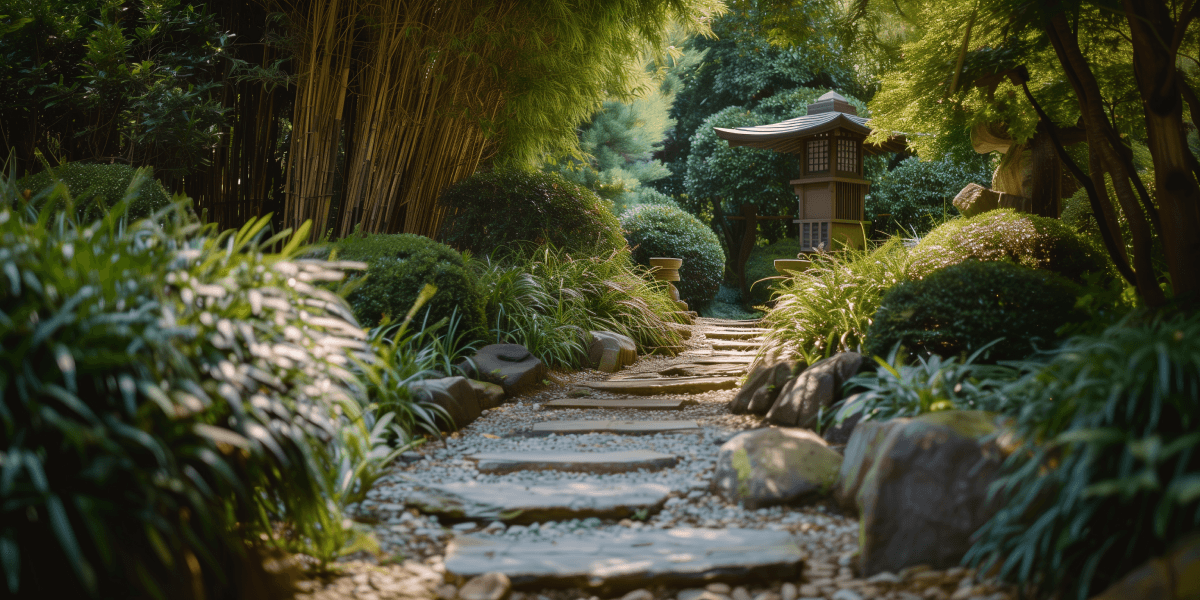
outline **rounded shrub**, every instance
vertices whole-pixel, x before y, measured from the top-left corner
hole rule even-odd
[[[680,272],[680,281],[675,283],[682,299],[694,309],[707,305],[715,296],[722,280],[725,257],[717,237],[714,232],[692,215],[678,208],[659,205],[641,205],[633,208],[622,217],[621,222],[628,243],[633,250],[632,254],[635,261],[647,266],[651,257],[681,258],[683,262]]]
[[[515,247],[521,244],[552,245],[574,255],[606,256],[624,246],[619,223],[609,203],[587,189],[570,182],[554,173],[507,169],[475,174],[452,185],[439,198],[439,205],[448,211],[437,238],[452,247],[487,256],[504,246]]]
[[[1108,271],[1108,262],[1102,251],[1097,249],[1089,240],[1058,220],[1014,211],[1010,209],[1001,209],[986,212],[968,219],[956,219],[943,224],[926,235],[911,252],[907,275],[914,279],[923,278],[940,269],[972,259],[980,261],[1010,261],[1027,267],[1051,271],[1077,282],[1082,282],[1087,273]]]
[[[19,189],[44,190],[58,179],[64,183],[76,207],[77,217],[85,221],[92,221],[103,217],[109,208],[125,198],[138,170],[123,164],[76,163],[65,163],[58,167],[25,177],[18,184]],[[160,183],[151,176],[143,179],[140,185],[133,190],[126,213],[130,220],[145,218],[170,204],[170,199]]]
[[[397,322],[404,318],[426,284],[435,285],[438,291],[426,305],[426,316],[417,315],[418,324],[425,317],[429,325],[456,314],[461,321],[460,331],[484,330],[485,322],[483,298],[474,276],[467,267],[461,253],[429,238],[413,234],[377,234],[364,236],[355,234],[336,242],[336,250],[338,259],[367,262],[366,279],[347,296],[356,316],[366,328],[378,325],[385,314]]]
[[[979,357],[982,362],[1021,359],[1056,341],[1055,330],[1065,323],[1082,320],[1084,315],[1074,307],[1079,290],[1075,284],[1051,272],[1032,269],[1006,262],[984,262],[972,260],[938,270],[923,279],[899,283],[885,294],[868,330],[865,349],[871,355],[887,356],[898,342],[907,353],[914,355],[934,354],[943,357],[966,356],[998,338],[1004,338]]]

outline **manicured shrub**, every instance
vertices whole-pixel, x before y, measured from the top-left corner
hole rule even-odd
[[[1058,220],[1017,212],[1010,209],[1000,209],[987,212],[968,219],[956,219],[939,226],[922,239],[912,251],[908,274],[912,279],[920,279],[937,270],[971,259],[979,261],[1009,261],[1032,268],[1051,271],[1077,282],[1083,282],[1086,274],[1108,271],[1109,264],[1102,250]]]
[[[1011,439],[1023,441],[1007,459],[997,490],[1005,505],[980,531],[968,557],[986,573],[998,562],[1000,576],[1041,590],[1040,596],[1079,600],[1097,595],[1109,585],[1200,528],[1200,454],[1197,447],[1200,412],[1200,313],[1153,316],[1139,314],[1096,335],[1072,337],[1043,362],[1026,365],[1026,375],[1005,390],[1007,396],[1020,399]]]
[[[689,213],[671,206],[644,205],[630,210],[622,217],[621,222],[634,259],[638,264],[649,265],[649,257],[681,258],[683,262],[680,272],[680,281],[675,283],[682,299],[694,309],[705,306],[716,294],[722,279],[725,259],[720,243],[714,232]]]
[[[4,475],[0,492],[0,596],[24,598],[107,598],[190,597],[201,588],[209,598],[236,596],[248,573],[263,572],[252,548],[265,544],[292,547],[342,534],[342,519],[325,494],[324,474],[337,471],[329,453],[338,431],[337,408],[356,408],[357,378],[348,370],[351,349],[367,349],[345,303],[334,294],[306,283],[342,277],[334,265],[295,259],[308,230],[298,231],[278,254],[262,238],[267,218],[221,234],[180,217],[157,224],[144,220],[122,225],[112,222],[77,224],[70,215],[49,208],[60,199],[51,190],[40,213],[20,198],[17,188],[0,176],[0,444]]]
[[[385,234],[363,235],[354,234],[335,243],[336,255],[339,259],[367,262],[366,279],[347,296],[356,317],[366,326],[378,325],[386,314],[394,321],[402,320],[425,285],[432,283],[438,290],[425,306],[426,313],[419,314],[416,322],[432,324],[444,318],[455,317],[462,322],[458,329],[467,334],[482,334],[485,322],[482,297],[473,274],[467,269],[462,253],[426,237],[412,234]]]
[[[750,298],[746,299],[752,305],[762,305],[769,301],[774,293],[782,289],[783,280],[774,266],[774,259],[796,259],[801,250],[799,242],[795,237],[788,236],[766,247],[754,247],[745,265],[746,284],[750,287]]]
[[[991,177],[990,160],[987,155],[978,155],[978,159],[966,162],[949,159],[938,161],[924,161],[914,156],[904,160],[892,170],[886,172],[871,185],[865,207],[867,216],[877,230],[894,231],[907,235],[922,235],[944,220],[946,215],[956,216],[960,213],[952,204],[953,198],[969,183],[976,183],[990,188]]]
[[[109,209],[127,196],[130,184],[135,178],[136,170],[125,164],[67,163],[56,168],[25,177],[18,184],[19,188],[33,191],[48,190],[56,180],[62,181],[75,204],[76,216],[82,221],[92,221],[102,218]],[[145,218],[170,204],[170,200],[161,184],[151,177],[138,178],[139,183],[132,191],[126,214],[130,220]]]
[[[619,223],[609,203],[590,191],[566,180],[558,174],[517,170],[499,170],[474,174],[448,188],[438,200],[447,213],[437,238],[453,247],[480,255],[489,255],[501,247],[528,242],[536,246],[550,244],[575,256],[607,256],[624,245]]]
[[[983,262],[971,260],[935,271],[924,279],[901,283],[884,294],[867,334],[865,349],[870,354],[885,357],[898,342],[909,354],[964,358],[997,338],[1005,338],[985,351],[979,360],[987,362],[1025,358],[1057,341],[1055,330],[1066,323],[1082,320],[1083,316],[1075,307],[1079,287],[1054,273],[1032,269],[1005,262]]]

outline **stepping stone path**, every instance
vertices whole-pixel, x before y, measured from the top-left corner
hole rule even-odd
[[[903,598],[892,584],[857,580],[847,567],[857,547],[857,521],[812,507],[775,507],[753,511],[726,502],[710,490],[719,446],[738,432],[758,426],[757,418],[729,413],[727,405],[761,345],[764,332],[755,322],[697,318],[682,355],[672,358],[648,356],[612,375],[593,371],[564,374],[565,382],[518,396],[485,413],[466,429],[406,454],[407,464],[379,481],[362,506],[378,523],[373,529],[385,552],[408,558],[408,569],[430,568],[445,577],[435,596],[453,600],[466,580],[487,573],[503,573],[515,589],[510,600],[573,600],[595,596],[610,599],[635,589],[638,600],[762,600]],[[955,589],[945,582],[941,597],[927,589],[933,579],[918,579],[917,596],[949,598]],[[373,595],[356,582],[352,594],[301,596],[334,600]],[[582,388],[592,391],[588,397],[572,397]]]

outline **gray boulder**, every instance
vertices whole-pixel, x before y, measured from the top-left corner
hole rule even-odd
[[[812,431],[800,429],[768,428],[745,432],[735,436],[721,446],[717,460],[713,484],[713,490],[730,502],[739,502],[749,509],[792,503],[828,493],[835,483],[843,458]]]
[[[785,360],[768,364],[764,362],[756,366],[747,377],[747,381],[730,402],[729,407],[730,411],[735,414],[754,414],[763,415],[768,411],[776,400],[781,390],[792,378],[798,362]]]
[[[999,205],[1000,193],[984,187],[976,183],[969,183],[953,198],[952,203],[967,218],[996,209]]]
[[[486,410],[495,408],[504,403],[505,393],[503,387],[497,384],[472,379],[468,382],[474,390],[481,410]]]
[[[843,502],[852,494],[860,519],[860,572],[867,577],[884,571],[897,572],[906,567],[922,564],[940,570],[958,565],[971,545],[972,536],[998,509],[998,500],[987,496],[1006,452],[990,440],[999,428],[995,416],[981,411],[940,411],[909,419],[896,419],[883,423],[861,422],[849,442],[834,495]]]
[[[842,398],[842,387],[844,383],[858,373],[871,368],[862,355],[854,352],[843,352],[817,362],[803,371],[780,390],[778,397],[765,416],[767,423],[780,426],[814,428],[818,414]]]
[[[419,380],[408,385],[413,400],[432,403],[444,409],[452,421],[448,423],[439,418],[439,426],[451,430],[465,427],[481,415],[481,408],[474,389],[466,378],[459,376],[436,379]]]
[[[823,439],[831,445],[843,445],[847,444],[855,428],[861,419],[862,413],[855,412],[844,418],[840,423],[835,422],[826,429],[821,432]],[[857,403],[862,394],[855,394],[846,398],[839,412],[844,409],[848,409],[853,410],[853,405]]]
[[[479,379],[501,385],[507,395],[516,395],[528,390],[539,384],[546,377],[548,370],[540,360],[532,356],[524,346],[517,344],[492,344],[479,349],[471,360]]]
[[[613,373],[636,361],[637,357],[636,343],[629,337],[616,333],[604,331],[591,331],[590,336],[590,341],[588,345],[589,362],[597,369],[604,372]]]

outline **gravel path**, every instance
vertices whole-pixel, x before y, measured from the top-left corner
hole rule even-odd
[[[825,505],[748,510],[728,503],[708,490],[719,446],[738,432],[758,426],[758,417],[731,415],[726,408],[736,389],[678,396],[694,403],[676,411],[543,408],[544,402],[582,395],[578,383],[610,379],[611,375],[592,370],[567,373],[554,373],[548,386],[508,401],[442,442],[425,444],[410,462],[379,481],[359,510],[372,521],[384,554],[402,562],[380,566],[369,556],[342,564],[346,575],[329,581],[302,582],[303,598],[439,598],[454,600],[461,581],[446,575],[443,563],[447,544],[455,535],[467,533],[515,540],[552,539],[564,536],[604,536],[630,530],[680,527],[765,529],[790,532],[805,555],[804,576],[798,581],[765,581],[744,588],[712,583],[707,589],[642,589],[625,595],[627,600],[796,600],[800,598],[851,600],[870,598],[953,600],[981,599],[1002,600],[1011,596],[994,585],[979,584],[971,572],[960,568],[943,572],[917,568],[858,580],[849,565],[857,548],[858,522]],[[568,486],[574,483],[650,483],[668,486],[672,493],[660,512],[618,520],[591,518],[507,526],[498,522],[441,519],[404,506],[405,498],[419,484],[470,482]],[[499,475],[481,474],[465,456],[481,452],[549,452],[637,450],[651,450],[681,457],[676,467],[658,471],[602,474],[549,471],[526,471]],[[526,433],[535,423],[553,420],[651,420],[656,419],[694,419],[701,427],[699,432],[632,436],[600,433],[532,437]],[[684,353],[675,357],[644,357],[617,375],[652,374],[714,353],[704,330],[747,326],[699,318]],[[513,592],[513,600],[600,600],[584,589]],[[618,397],[611,394],[590,392],[592,398]]]

